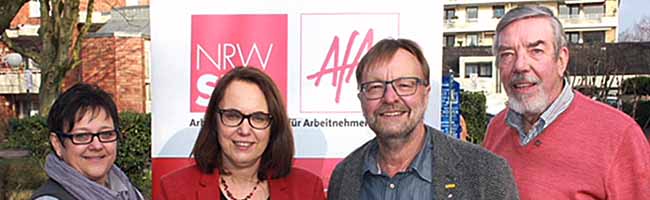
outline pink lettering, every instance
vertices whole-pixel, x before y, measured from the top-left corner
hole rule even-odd
[[[323,63],[319,72],[307,76],[308,81],[309,80],[315,79],[315,86],[319,86],[322,77],[329,74],[332,74],[332,86],[337,88],[335,100],[337,104],[340,102],[340,95],[343,84],[344,77],[345,75],[345,84],[349,83],[351,78],[355,71],[361,57],[363,55],[370,49],[373,43],[373,30],[369,29],[359,48],[352,62],[348,62],[356,37],[359,35],[358,31],[353,31],[348,42],[343,60],[339,64],[339,37],[335,35],[330,48]],[[332,67],[330,68],[330,61],[332,61]]]

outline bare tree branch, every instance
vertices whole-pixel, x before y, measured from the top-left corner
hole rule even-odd
[[[70,69],[74,69],[80,65],[81,63],[81,58],[80,54],[82,46],[81,41],[86,35],[88,32],[92,24],[92,19],[94,7],[94,0],[89,0],[88,3],[86,11],[86,17],[84,25],[79,32],[78,36],[73,43],[75,45],[74,47],[73,56],[72,54],[73,61],[71,64]]]
[[[4,31],[10,27],[11,22],[16,14],[17,14],[22,6],[30,0],[0,0],[0,33],[4,33]]]
[[[2,35],[2,40],[8,47],[14,51],[23,55],[35,61],[35,62],[39,62],[41,60],[38,52],[36,51],[25,48],[17,44],[9,37],[8,36],[6,32],[5,31]]]
[[[41,83],[39,89],[40,114],[48,114],[51,105],[60,92],[62,83],[68,71],[79,66],[81,62],[80,50],[81,51],[83,38],[87,35],[92,25],[92,16],[95,0],[89,0],[86,8],[85,25],[79,30],[79,13],[81,0],[39,0],[40,10],[40,26],[38,32],[40,40],[38,44],[18,44],[15,39],[9,38],[5,32],[2,39],[7,45],[11,49],[28,57],[38,63],[41,70]],[[10,24],[10,20],[15,16],[21,6],[30,0],[0,0],[0,28],[5,24]],[[20,5],[11,7],[15,2],[20,2]],[[3,18],[10,14],[10,18]]]
[[[619,37],[619,41],[630,42],[637,42],[650,41],[650,16],[644,16],[632,27],[627,29],[620,34]]]

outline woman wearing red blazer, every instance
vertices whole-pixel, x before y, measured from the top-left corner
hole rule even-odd
[[[293,136],[281,94],[270,77],[258,69],[247,67],[237,67],[226,74],[219,80],[213,92],[204,117],[204,124],[199,133],[192,152],[196,164],[173,172],[162,177],[161,181],[162,187],[163,199],[232,200],[263,200],[308,199],[325,200],[322,181],[315,175],[302,169],[292,168],[294,149]]]

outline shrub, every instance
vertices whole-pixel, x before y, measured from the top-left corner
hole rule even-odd
[[[11,119],[9,123],[10,124],[9,131],[7,148],[23,149],[31,151],[33,157],[44,159],[46,155],[50,152],[51,148],[49,144],[49,132],[46,123],[46,118],[41,116],[34,116],[21,119]]]
[[[484,137],[487,126],[488,120],[486,110],[487,109],[486,102],[486,96],[481,92],[471,92],[463,91],[461,94],[461,113],[466,123],[467,128],[469,136],[468,141],[476,144],[480,144]]]
[[[121,129],[122,137],[118,149],[118,158],[116,163],[129,177],[133,183],[142,190],[143,195],[147,196],[151,194],[151,158],[151,119],[150,114],[143,114],[127,112],[120,113],[121,125]]]
[[[7,134],[8,130],[8,121],[5,119],[1,118],[3,116],[0,116],[0,143],[2,143],[3,142]]]
[[[650,77],[635,77],[633,78],[625,79],[623,82],[621,87],[623,88],[624,94],[641,95],[641,96],[646,95],[650,95]]]
[[[33,158],[20,158],[18,159],[0,159],[0,180],[3,183],[4,187],[0,189],[0,195],[4,195],[5,198],[9,198],[9,194],[18,192],[24,190],[34,190],[47,180],[47,176],[42,168],[43,168],[43,164],[40,160]]]
[[[636,110],[635,120],[639,125],[641,128],[645,130],[650,129],[650,101],[639,101]],[[633,116],[633,102],[629,102],[631,103],[624,103],[623,106],[623,111],[630,116]],[[650,137],[650,133],[646,132],[646,137]]]

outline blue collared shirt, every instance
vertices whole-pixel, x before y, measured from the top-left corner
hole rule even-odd
[[[392,178],[378,168],[377,155],[378,157],[378,143],[375,141],[370,148],[368,153],[365,159],[363,181],[361,191],[361,200],[384,200],[407,199],[434,199],[434,188],[432,184],[432,178],[433,158],[432,153],[433,147],[431,134],[428,130],[425,134],[425,141],[421,150],[405,172],[399,172]]]
[[[506,123],[511,127],[515,128],[518,132],[520,137],[520,142],[522,146],[526,145],[535,138],[542,133],[544,129],[548,127],[554,120],[568,108],[572,101],[575,95],[570,85],[565,78],[563,90],[560,95],[550,106],[547,110],[543,112],[539,119],[532,127],[528,133],[526,133],[525,128],[523,116],[522,114],[518,113],[511,109],[509,109],[508,115],[506,119]]]

